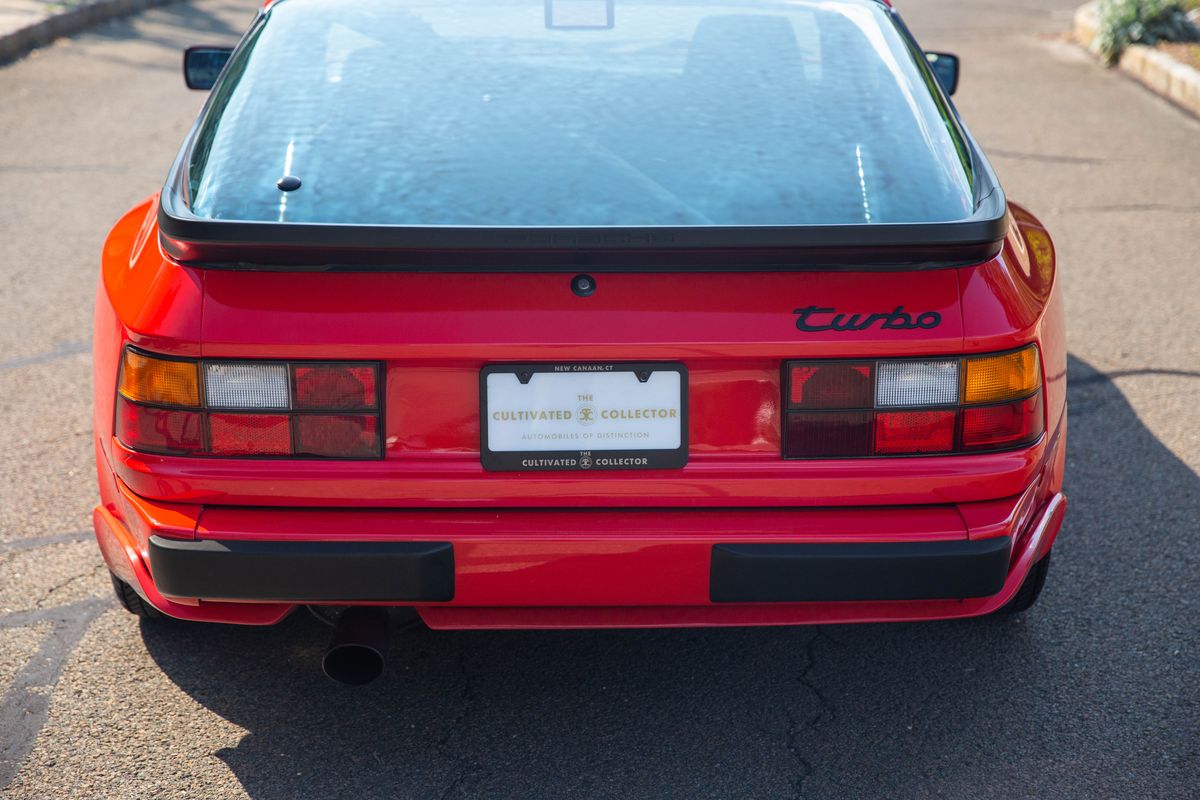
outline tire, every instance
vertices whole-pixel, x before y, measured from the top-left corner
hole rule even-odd
[[[115,596],[120,606],[130,613],[142,619],[160,620],[169,618],[167,616],[144,600],[131,586],[110,572],[110,576]]]
[[[1016,594],[998,613],[1005,615],[1015,615],[1025,612],[1036,604],[1045,584],[1051,560],[1051,553],[1047,553],[1042,559],[1033,566]]]

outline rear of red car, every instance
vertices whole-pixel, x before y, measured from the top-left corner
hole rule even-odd
[[[1065,431],[1065,345],[1053,247],[1039,222],[1005,200],[988,167],[893,13],[872,0],[735,9],[597,5],[594,16],[551,2],[489,18],[473,6],[365,3],[332,21],[323,0],[282,0],[256,22],[228,65],[162,193],[119,221],[106,246],[96,316],[97,535],[113,575],[156,609],[183,619],[272,624],[299,605],[411,605],[432,628],[738,625],[942,618],[985,614],[1009,604],[1046,558],[1061,521]],[[326,37],[319,54],[287,53],[307,30]],[[405,108],[378,111],[384,89]]]

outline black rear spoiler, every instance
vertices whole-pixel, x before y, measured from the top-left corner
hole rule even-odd
[[[188,207],[185,156],[190,151],[191,136],[182,148],[160,197],[158,220],[163,251],[182,264],[204,268],[283,271],[573,271],[654,271],[801,270],[911,270],[962,266],[984,262],[998,254],[1009,227],[1006,197],[987,161],[967,133],[975,179],[975,210],[969,218],[950,222],[840,225],[528,228],[320,224],[217,220],[195,216]]]

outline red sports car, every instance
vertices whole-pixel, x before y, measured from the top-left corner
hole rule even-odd
[[[162,189],[118,221],[105,244],[95,315],[95,434],[100,493],[94,527],[120,599],[134,613],[227,623],[274,624],[302,604],[338,615],[339,677],[364,680],[376,670],[355,660],[386,626],[388,606],[410,607],[433,629],[755,625],[938,619],[1028,609],[1041,590],[1062,518],[1066,414],[1064,316],[1052,242],[1037,218],[1006,199],[992,168],[952,105],[958,59],[922,52],[894,10],[883,0],[537,0],[277,0],[264,6],[236,48],[191,48],[184,58],[188,85],[212,90]]]

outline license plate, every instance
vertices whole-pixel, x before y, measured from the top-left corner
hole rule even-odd
[[[627,362],[623,363],[592,363],[488,365],[481,371],[481,459],[484,469],[499,471],[647,469],[681,468],[687,463],[687,372],[683,364],[662,362]]]

